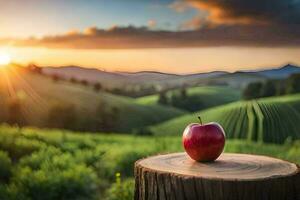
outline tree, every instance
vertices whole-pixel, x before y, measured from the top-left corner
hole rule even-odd
[[[74,78],[76,77],[71,77],[70,80],[71,83],[75,83],[74,84],[79,82],[78,79]]]
[[[173,92],[171,96],[171,100],[170,104],[174,107],[193,112],[199,110],[203,109],[204,106],[203,101],[201,95],[192,95],[188,96],[186,93],[186,91],[185,89],[178,92]]]
[[[94,84],[94,90],[97,92],[101,90],[102,89],[102,85],[98,82]]]
[[[159,93],[159,96],[158,103],[163,105],[167,105],[168,103],[168,98],[166,92],[167,91],[163,91]]]
[[[286,91],[288,94],[299,93],[300,91],[300,74],[294,74],[292,75],[288,78],[287,83]]]
[[[25,125],[26,125],[26,120],[23,115],[22,110],[22,105],[20,100],[18,99],[10,99],[8,103],[8,114],[7,123],[13,125],[17,125],[21,127]]]
[[[31,64],[27,64],[29,65],[27,66],[29,70],[35,73],[42,74],[42,69],[43,68],[39,67],[33,63],[29,63]]]
[[[186,88],[182,87],[180,91],[181,97],[183,99],[187,98],[187,93]]]
[[[76,130],[77,126],[77,115],[76,110],[74,106],[70,104],[56,104],[52,106],[49,111],[47,121],[47,126],[51,127],[52,128],[58,128],[67,129]]]
[[[106,131],[104,132],[114,131],[116,130],[116,126],[119,120],[119,109],[116,107],[109,107],[103,102],[101,102],[98,107],[96,111],[96,115],[97,123],[99,130],[100,131]]]
[[[248,100],[251,99],[259,98],[261,95],[262,84],[263,85],[261,82],[255,82],[253,83],[248,84],[248,86],[244,89],[243,94],[243,98]]]
[[[81,79],[81,84],[85,86],[88,86],[89,85],[88,81],[83,79],[82,81]]]
[[[58,82],[58,81],[62,80],[62,77],[57,74],[52,74],[51,77],[54,82]]]
[[[265,82],[262,86],[261,91],[261,95],[259,96],[264,97],[268,97],[275,96],[277,94],[277,90],[275,81],[269,80]]]

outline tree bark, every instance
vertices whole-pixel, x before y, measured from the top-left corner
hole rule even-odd
[[[151,157],[137,161],[135,165],[135,200],[191,200],[195,199],[200,200],[300,200],[300,172],[299,167],[295,164],[281,160],[264,156],[240,154],[222,154],[216,162],[202,163],[193,161],[184,153],[173,153],[175,154],[160,155]]]

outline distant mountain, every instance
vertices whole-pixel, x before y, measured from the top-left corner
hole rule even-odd
[[[248,72],[236,71],[238,72],[224,74],[211,79],[211,83],[212,82],[219,84],[223,83],[232,87],[237,88],[242,88],[246,87],[249,83],[254,82],[263,81],[267,79],[267,77],[256,72]]]
[[[165,73],[153,71],[129,72],[108,72],[97,69],[74,66],[58,67],[47,67],[43,68],[44,73],[49,74],[55,74],[60,75],[68,79],[72,77],[82,81],[84,79],[90,82],[99,82],[108,88],[133,86],[138,85],[145,85],[158,84],[164,87],[171,88],[179,87],[183,85],[214,84],[219,84],[230,85],[235,87],[242,88],[246,85],[251,82],[264,80],[268,78],[275,78],[277,79],[286,78],[294,73],[300,73],[300,67],[289,64],[282,67],[252,71],[239,71],[232,73],[224,71],[215,71],[204,73],[197,73],[181,75],[177,74]]]
[[[184,75],[185,78],[211,78],[227,74],[229,74],[229,72],[223,71],[211,71],[213,72],[201,73],[197,73]]]
[[[125,81],[126,81],[127,77],[117,73],[108,72],[96,69],[79,67],[77,66],[66,66],[62,67],[44,67],[43,70],[44,73],[50,75],[56,74],[61,76],[67,79],[74,78],[78,79],[79,80],[86,80],[90,82],[100,82],[104,84],[109,85],[115,86],[115,81],[113,80],[118,80],[119,84],[121,84]]]
[[[169,79],[175,79],[181,76],[181,75],[174,74],[168,73],[159,72],[153,71],[143,71],[139,72],[120,72],[118,73],[124,76],[127,76],[132,81],[159,81]],[[133,78],[135,79],[132,79]]]
[[[146,71],[130,73],[131,72],[108,72],[92,68],[86,68],[75,66],[66,66],[62,67],[44,67],[43,70],[44,73],[50,75],[56,74],[68,79],[73,78],[80,80],[87,80],[90,82],[100,82],[108,87],[113,87],[126,86],[126,84],[136,84],[146,82],[153,82],[171,79],[175,78],[180,77],[180,75],[164,73],[152,71]]]
[[[66,66],[62,67],[44,67],[43,70],[44,73],[50,75],[56,74],[61,76],[67,79],[74,78],[81,80],[87,80],[90,82],[100,82],[108,88],[119,87],[123,87],[129,85],[142,84],[146,85],[153,84],[158,84],[167,85],[170,87],[177,87],[183,84],[186,84],[194,82],[198,80],[203,80],[216,77],[222,75],[226,74],[229,72],[220,71],[216,71],[205,73],[199,73],[182,75],[152,71],[130,72],[110,72],[104,71],[97,69],[91,68],[87,68],[75,66]]]
[[[284,66],[283,67],[264,70],[259,71],[255,71],[258,73],[269,78],[277,78],[281,79],[282,78],[286,78],[292,74],[296,73],[300,73],[300,67],[294,65],[288,64]]]

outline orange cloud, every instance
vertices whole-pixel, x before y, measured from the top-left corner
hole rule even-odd
[[[203,17],[199,16],[195,16],[195,17],[181,24],[180,27],[181,30],[195,30],[201,28],[202,25],[204,25],[204,22]]]
[[[191,6],[190,4],[186,2],[181,0],[176,0],[178,1],[175,1],[169,5],[169,9],[170,8],[178,12],[178,13],[182,13],[188,10]]]
[[[200,10],[203,11],[203,10],[208,11],[208,15],[207,19],[210,23],[217,24],[246,24],[244,25],[251,24],[266,24],[266,23],[265,19],[257,19],[256,16],[252,16],[242,15],[238,16],[234,15],[232,11],[227,8],[220,3],[220,4],[216,1],[215,0],[209,1],[205,1],[189,0],[191,6]]]
[[[219,24],[230,24],[228,25],[237,24],[241,24],[245,25],[254,24],[270,25],[275,24],[300,24],[300,2],[293,0],[184,0],[192,6],[197,9],[201,12],[205,11],[209,13],[207,19],[210,23]]]
[[[155,28],[157,24],[156,20],[155,20],[152,19],[148,21],[148,27],[151,28]]]
[[[251,25],[223,25],[213,26],[200,18],[186,23],[184,29],[188,28],[193,30],[177,31],[170,31],[152,30],[145,27],[136,27],[132,26],[124,27],[120,27],[116,26],[106,30],[95,27],[88,28],[82,32],[72,31],[65,34],[53,36],[49,36],[39,39],[34,38],[24,39],[0,39],[0,44],[10,44],[14,46],[35,46],[51,48],[63,48],[86,49],[119,49],[142,48],[167,48],[190,47],[225,46],[262,46],[266,47],[271,46],[287,46],[291,47],[295,46],[300,47],[300,29],[299,25],[279,26]]]

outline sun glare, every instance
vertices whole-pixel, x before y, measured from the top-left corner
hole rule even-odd
[[[5,53],[0,53],[0,65],[7,65],[11,62],[11,58],[9,54]]]

